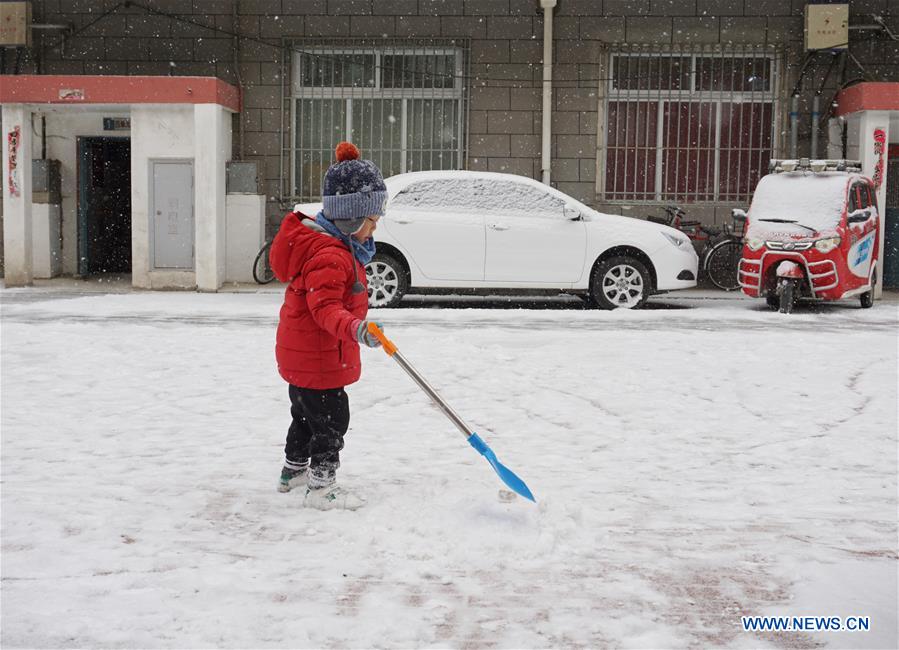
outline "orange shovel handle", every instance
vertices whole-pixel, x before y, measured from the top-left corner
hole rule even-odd
[[[385,352],[390,356],[397,352],[397,348],[385,335],[375,322],[369,322],[367,326],[368,332],[376,338],[381,344]]]

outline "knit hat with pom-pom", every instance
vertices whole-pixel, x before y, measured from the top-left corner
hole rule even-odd
[[[324,177],[322,189],[324,216],[333,223],[343,233],[349,235],[358,230],[368,215],[384,215],[387,197],[386,187],[381,173],[377,166],[369,160],[361,160],[358,148],[350,142],[341,142],[335,149],[337,162],[329,167]]]

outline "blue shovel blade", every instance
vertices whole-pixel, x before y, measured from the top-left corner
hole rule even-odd
[[[534,502],[537,502],[531,492],[522,479],[500,462],[492,450],[476,433],[472,433],[468,439],[471,446],[484,456],[504,483],[517,494]]]

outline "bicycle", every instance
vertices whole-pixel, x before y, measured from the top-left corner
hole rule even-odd
[[[678,206],[672,205],[664,207],[666,217],[649,216],[648,220],[675,228],[682,231],[694,242],[702,242],[702,247],[699,252],[700,262],[700,270],[704,272],[713,285],[725,291],[739,290],[738,272],[743,246],[743,231],[746,219],[744,211],[736,209],[732,211],[733,224],[724,223],[721,227],[703,225],[700,221],[685,220],[686,212]]]
[[[267,240],[255,257],[252,271],[254,280],[259,284],[263,285],[270,283],[276,279],[274,273],[271,268],[268,254],[272,244],[272,240]]]
[[[742,227],[738,229],[738,224],[745,224],[745,217],[741,222],[736,215],[732,215],[734,221],[733,225],[725,223],[720,229],[709,226],[699,226],[708,236],[703,248],[702,267],[711,282],[717,287],[726,291],[739,290],[738,272],[743,249],[743,238]]]

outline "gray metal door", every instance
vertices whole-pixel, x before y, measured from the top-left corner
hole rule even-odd
[[[153,269],[194,269],[194,230],[193,183],[193,162],[173,161],[151,161],[151,227],[153,235]]]

